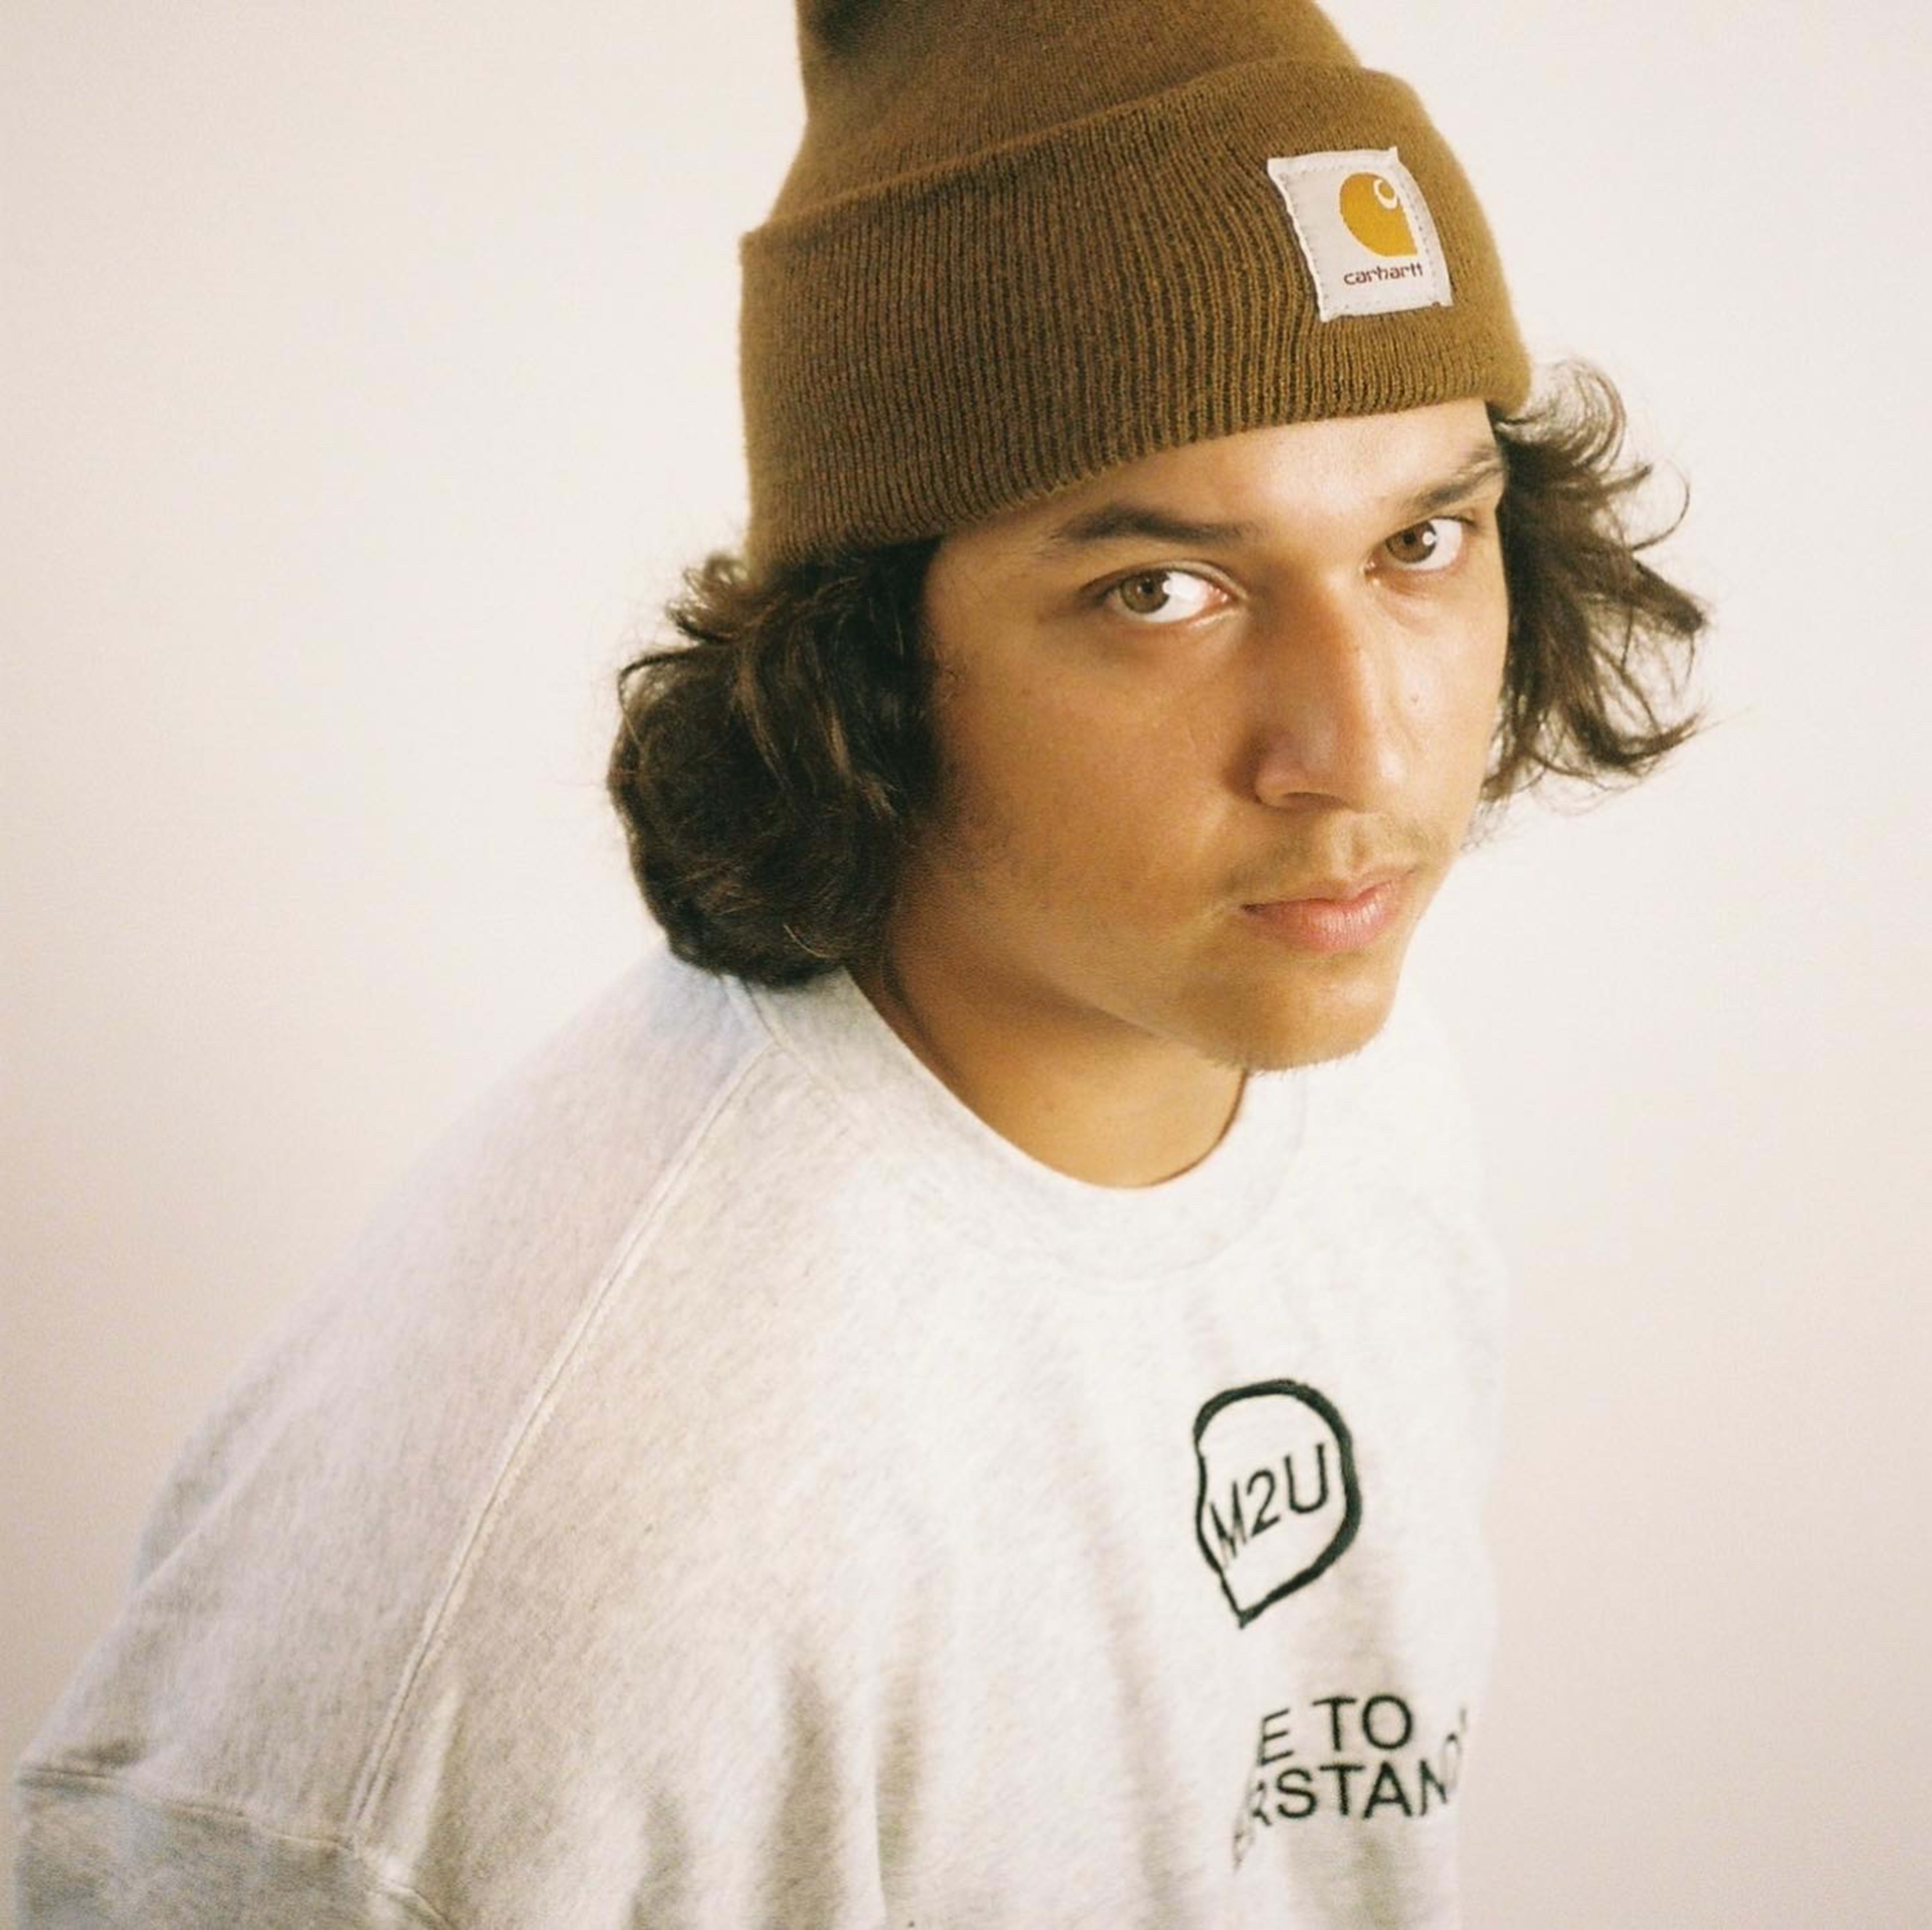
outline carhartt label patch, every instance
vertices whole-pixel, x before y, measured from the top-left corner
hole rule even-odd
[[[1453,304],[1450,279],[1432,217],[1418,184],[1392,147],[1270,158],[1267,170],[1282,195],[1317,292],[1319,319]]]

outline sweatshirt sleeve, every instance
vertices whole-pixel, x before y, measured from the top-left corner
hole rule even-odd
[[[348,1845],[272,1831],[238,1814],[172,1802],[134,1790],[112,1776],[28,1766],[16,1776],[17,1843],[15,1883],[17,1930],[458,1930],[422,1899],[368,1866]]]

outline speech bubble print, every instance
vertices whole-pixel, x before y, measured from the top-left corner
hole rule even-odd
[[[1338,1560],[1354,1539],[1360,1521],[1361,1502],[1349,1431],[1335,1405],[1312,1387],[1283,1379],[1224,1392],[1204,1405],[1194,1424],[1194,1442],[1199,1479],[1196,1522],[1198,1542],[1240,1625],[1245,1626],[1275,1602],[1315,1581]]]
[[[1365,247],[1378,255],[1390,257],[1414,256],[1419,250],[1396,187],[1382,175],[1360,172],[1348,176],[1339,190],[1339,212],[1351,233]]]

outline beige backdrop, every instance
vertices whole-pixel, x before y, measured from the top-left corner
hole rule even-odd
[[[600,778],[625,632],[743,512],[734,353],[736,234],[763,218],[801,124],[787,0],[653,6],[3,0],[0,135],[0,620],[4,620],[6,1391],[0,1748],[8,1764],[114,1605],[147,1502],[188,1428],[415,1150],[644,941]],[[1690,520],[1658,559],[1719,604],[1706,688],[1724,724],[1654,785],[1583,817],[1534,807],[1450,883],[1414,958],[1460,1034],[1488,1137],[1496,1218],[1520,1281],[1504,1471],[1493,1512],[1505,1641],[1466,1793],[1475,1930],[1796,1930],[1932,1923],[1925,1820],[1932,1217],[1927,1206],[1928,723],[1932,715],[1924,112],[1932,59],[1917,6],[1336,3],[1363,58],[1414,80],[1483,193],[1537,355],[1592,356],[1624,385],[1646,445],[1690,479]]]

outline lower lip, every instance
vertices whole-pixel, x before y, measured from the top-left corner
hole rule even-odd
[[[1406,874],[1370,889],[1354,899],[1346,901],[1312,899],[1245,906],[1244,913],[1266,930],[1304,951],[1322,954],[1338,954],[1362,950],[1374,944],[1396,925],[1403,910],[1409,877]]]

